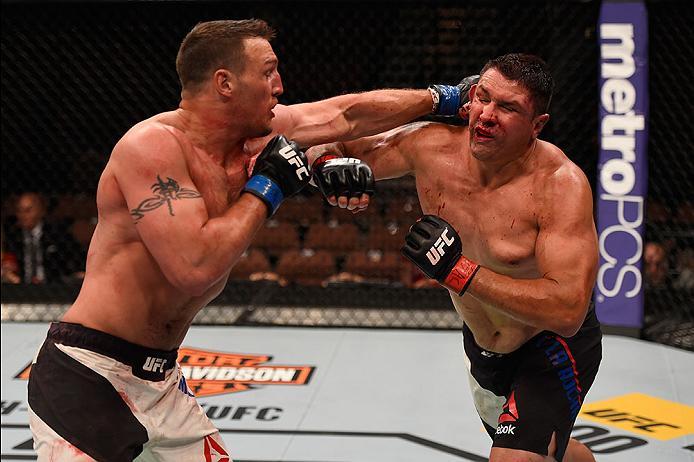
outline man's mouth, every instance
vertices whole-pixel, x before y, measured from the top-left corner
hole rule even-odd
[[[494,139],[494,137],[491,132],[485,129],[478,126],[479,127],[475,127],[474,132],[476,141],[488,141]]]

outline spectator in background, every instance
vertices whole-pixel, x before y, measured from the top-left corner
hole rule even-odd
[[[677,275],[673,283],[673,288],[678,290],[689,291],[694,291],[694,248],[689,247],[683,249],[677,254],[676,261],[676,267]]]
[[[16,223],[7,229],[7,250],[17,256],[19,282],[39,284],[49,282],[58,282],[78,274],[84,262],[84,255],[79,251],[79,246],[65,229],[55,224],[45,222],[46,208],[45,200],[40,194],[33,192],[20,194],[15,205]]]
[[[6,251],[5,244],[4,231],[0,236],[0,249],[1,271],[1,279],[2,283],[6,283],[17,284],[21,282],[18,272],[19,272],[16,254]]]
[[[656,242],[647,242],[644,251],[644,267],[643,271],[647,289],[657,289],[666,287],[669,269],[668,264],[667,250],[663,244]]]

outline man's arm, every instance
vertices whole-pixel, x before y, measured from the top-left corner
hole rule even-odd
[[[418,153],[425,151],[433,139],[436,130],[445,130],[442,126],[429,122],[414,122],[379,134],[350,141],[331,143],[315,146],[307,150],[306,154],[310,163],[313,164],[318,158],[328,155],[335,155],[339,157],[349,157],[359,159],[370,166],[377,180],[396,178],[414,173],[415,167],[415,158]]]
[[[431,93],[427,90],[376,90],[363,93],[343,95],[316,102],[287,106],[277,105],[274,110],[276,117],[273,123],[276,133],[281,133],[299,143],[300,146],[310,146],[329,142],[349,140],[379,133],[401,125],[432,112],[433,103]]]
[[[351,191],[355,186],[358,190],[363,182],[358,169],[363,168],[367,170],[373,183],[373,178],[384,179],[401,177],[414,172],[414,158],[421,149],[420,142],[426,139],[422,134],[431,123],[412,123],[380,134],[347,142],[338,142],[316,146],[307,150],[307,156],[313,167],[314,181],[329,204],[357,212],[369,207],[370,194],[356,194]],[[330,166],[330,159],[344,158],[345,165]],[[351,163],[351,159],[358,159],[363,162],[363,167]],[[355,170],[350,174],[346,170],[338,173],[340,168],[350,169]],[[347,185],[341,185],[339,180],[346,180]],[[349,180],[348,176],[354,176],[355,180]],[[348,189],[350,193],[340,192]]]
[[[544,211],[539,218],[539,231],[536,243],[535,256],[542,278],[529,280],[517,279],[502,275],[482,267],[470,284],[468,291],[472,296],[499,309],[506,314],[526,324],[555,332],[563,336],[569,337],[575,334],[582,324],[589,305],[597,270],[598,256],[598,245],[592,210],[592,197],[589,184],[582,172],[575,167],[566,171],[558,170],[546,184]]]
[[[214,218],[209,217],[205,204],[189,174],[182,149],[178,141],[166,128],[157,125],[136,129],[127,135],[116,146],[112,155],[118,183],[124,196],[140,237],[170,283],[184,292],[193,296],[201,294],[224,277],[250,243],[256,231],[265,220],[268,209],[263,203],[249,194],[244,194],[224,215]]]

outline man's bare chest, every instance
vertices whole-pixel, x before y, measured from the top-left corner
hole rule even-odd
[[[531,189],[522,184],[505,186],[493,191],[485,191],[464,182],[440,181],[423,181],[417,180],[418,190],[423,213],[438,215],[450,223],[460,235],[464,254],[480,264],[503,274],[522,276],[532,274],[536,270],[535,259],[535,246],[538,230],[535,199]]]

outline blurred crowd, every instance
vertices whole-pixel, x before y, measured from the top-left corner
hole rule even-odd
[[[279,285],[297,284],[330,286],[336,284],[382,284],[415,288],[435,285],[404,259],[399,252],[408,228],[422,214],[416,196],[396,194],[375,196],[370,207],[364,212],[357,214],[327,206],[317,194],[308,193],[286,201],[278,211],[257,234],[251,246],[232,270],[231,279],[275,281]],[[49,200],[37,192],[27,192],[9,197],[3,202],[2,227],[2,282],[14,284],[62,283],[79,280],[83,277],[88,246],[97,221],[96,207],[92,196],[67,195]],[[647,230],[643,256],[643,274],[647,293],[668,290],[694,292],[694,202],[681,204],[673,210],[657,202],[650,202],[647,211]]]
[[[643,254],[643,271],[646,290],[671,290],[694,291],[694,202],[686,202],[680,205],[673,210],[658,202],[649,202],[646,219],[647,223],[646,238]]]

